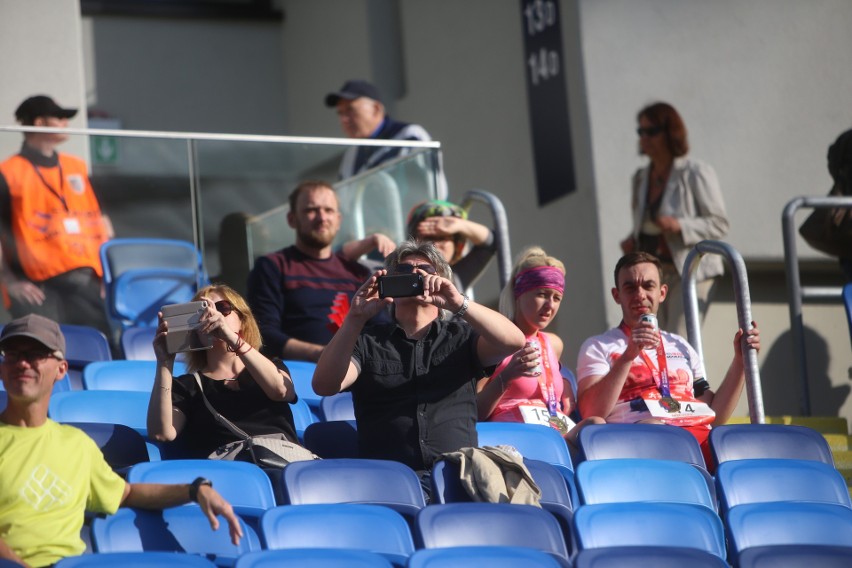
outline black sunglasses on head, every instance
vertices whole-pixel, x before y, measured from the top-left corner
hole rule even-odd
[[[396,266],[395,271],[396,274],[412,274],[416,269],[420,269],[428,274],[434,275],[438,273],[432,265],[423,263],[419,264],[401,263]]]
[[[228,300],[221,300],[214,303],[216,310],[226,317],[231,314],[232,311],[237,311],[239,314],[239,310]]]
[[[663,127],[657,126],[651,127],[640,127],[636,129],[637,135],[641,137],[653,137],[658,135],[664,131]]]

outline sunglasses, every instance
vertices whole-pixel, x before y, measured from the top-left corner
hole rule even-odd
[[[233,305],[230,301],[226,300],[221,300],[214,303],[216,310],[226,317],[235,311],[239,314],[239,310],[235,307]]]
[[[654,126],[652,127],[640,127],[636,129],[637,135],[641,137],[653,137],[660,134],[665,130],[659,126]]]
[[[13,364],[23,360],[31,364],[35,364],[50,358],[58,358],[54,352],[40,349],[27,350],[29,351],[17,350],[4,350],[0,351],[0,355],[6,363]]]
[[[429,274],[433,275],[438,274],[436,270],[432,265],[423,263],[419,264],[401,263],[396,266],[395,271],[396,274],[410,274],[414,273],[415,269],[419,269]]]

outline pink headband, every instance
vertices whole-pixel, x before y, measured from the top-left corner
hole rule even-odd
[[[525,293],[531,290],[541,288],[548,288],[556,290],[560,293],[564,293],[565,279],[564,274],[558,268],[551,266],[539,266],[524,270],[515,277],[514,284],[514,296],[516,299]]]

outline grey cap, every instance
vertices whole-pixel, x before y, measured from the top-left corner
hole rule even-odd
[[[25,337],[33,339],[41,343],[46,347],[64,358],[66,347],[65,339],[58,323],[41,315],[29,314],[20,318],[13,320],[5,325],[0,336],[0,349],[9,340],[16,337]]]

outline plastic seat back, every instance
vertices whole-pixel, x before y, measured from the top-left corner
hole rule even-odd
[[[315,504],[278,506],[266,511],[261,518],[261,529],[267,549],[306,548],[337,548],[367,550],[381,554],[396,564],[404,564],[405,560],[415,550],[409,526],[402,515],[387,507],[377,505],[351,504]]]
[[[490,446],[507,445],[513,446],[526,458],[538,460],[553,464],[563,465],[573,470],[573,466],[566,442],[556,430],[547,426],[532,424],[505,422],[478,422],[476,426],[480,447]]]
[[[414,471],[402,463],[385,460],[357,459],[326,459],[290,463],[281,471],[283,504],[362,503],[386,505],[412,519],[416,513],[426,505],[419,479]]]
[[[848,546],[852,543],[852,510],[845,506],[821,503],[793,502],[774,502],[737,505],[729,510],[725,522],[732,559],[748,548],[762,546],[793,545],[815,545]]]
[[[320,407],[322,397],[314,392],[312,385],[312,379],[314,371],[316,367],[316,363],[307,361],[291,360],[284,360],[284,362],[289,369],[296,393],[300,399],[307,403],[313,417],[313,421],[320,421],[322,418]]]
[[[622,458],[643,458],[682,461],[706,468],[706,464],[697,440],[687,430],[675,426],[637,423],[633,424],[594,424],[584,427],[579,434],[579,442],[581,450],[586,460]]]
[[[781,545],[759,546],[745,549],[739,554],[736,565],[740,568],[799,568],[805,566],[817,568],[847,568],[852,565],[852,545],[846,546],[818,545]]]
[[[92,540],[96,552],[145,552],[150,551],[183,552],[201,555],[210,559],[218,566],[232,565],[243,553],[262,549],[256,531],[240,519],[243,537],[236,546],[231,543],[228,524],[223,517],[219,517],[220,526],[217,531],[212,530],[207,518],[197,504],[156,511],[121,507],[114,515],[94,519],[92,523]]]
[[[785,459],[747,459],[723,462],[716,472],[717,493],[720,498],[722,515],[731,508],[743,504],[782,501],[802,501],[835,504],[852,508],[852,504],[845,479],[833,466],[818,461]]]
[[[99,250],[104,273],[104,281],[107,286],[111,285],[116,278],[128,271],[136,269],[167,268],[197,272],[202,275],[202,283],[206,283],[207,279],[204,273],[201,256],[194,244],[188,241],[172,239],[146,238],[115,238],[104,243]]]
[[[631,458],[584,461],[578,465],[576,473],[577,484],[581,499],[584,504],[590,504],[651,501],[689,503],[708,507],[715,512],[717,508],[714,497],[708,486],[708,482],[695,466],[684,462],[665,460]]]
[[[127,478],[130,483],[191,483],[195,478],[202,476],[210,479],[219,493],[234,506],[251,509],[266,510],[276,505],[271,481],[263,469],[252,463],[247,462],[195,459],[179,459],[137,464],[130,469]]]
[[[289,404],[292,412],[296,432],[300,440],[303,440],[305,430],[309,425],[314,423],[318,420],[311,411],[306,401],[300,398],[295,402]]]
[[[150,393],[154,384],[156,369],[156,361],[128,360],[91,362],[83,369],[82,383],[85,390],[113,390],[134,391]],[[173,370],[174,376],[178,376],[186,373],[186,365],[181,361],[175,360]]]
[[[850,336],[850,342],[852,342],[852,283],[846,283],[842,290],[842,296],[847,317],[848,325]]]
[[[323,421],[327,421],[356,420],[355,415],[351,392],[342,392],[329,397],[322,397],[320,404],[320,413]]]
[[[580,550],[606,547],[629,546],[674,546],[700,549],[723,559],[727,556],[722,520],[712,509],[705,506],[683,503],[633,502],[584,505],[575,510],[574,525],[576,541]]]
[[[107,463],[118,473],[125,475],[131,466],[141,463],[151,461],[152,457],[145,437],[130,427],[119,424],[76,422],[67,422],[66,424],[83,430],[89,437],[93,439],[101,450]],[[157,452],[155,459],[160,459]]]
[[[711,451],[716,465],[733,460],[768,458],[784,458],[819,461],[834,466],[832,453],[827,441],[820,433],[810,428],[794,425],[752,424],[729,424],[713,428],[710,434]]]
[[[344,421],[329,421],[313,423],[307,426],[304,432],[304,445],[317,455],[325,459],[344,458],[359,458],[358,448],[357,425],[353,419]]]
[[[652,566],[656,568],[728,568],[728,564],[718,556],[699,549],[673,546],[620,546],[581,550],[576,557],[574,568],[621,568],[627,566]]]
[[[120,340],[121,346],[125,359],[130,360],[155,360],[156,358],[152,343],[156,333],[156,327],[150,326],[143,326],[139,327],[131,327],[127,328],[122,331]]]
[[[132,428],[147,438],[147,411],[150,392],[83,390],[56,393],[51,396],[48,411],[50,418],[58,422],[93,422],[113,424],[121,424]]]
[[[310,549],[292,549],[268,550],[246,553],[237,560],[234,568],[380,568],[391,568],[393,565],[381,555],[364,550],[308,548]]]
[[[120,552],[89,554],[65,558],[54,564],[55,568],[113,568],[119,566],[123,568],[161,568],[165,566],[176,568],[215,568],[215,564],[206,558],[193,554],[166,552]]]
[[[122,329],[129,327],[154,327],[158,324],[157,314],[163,305],[190,302],[197,289],[197,274],[192,271],[173,269],[149,268],[130,270],[117,277],[111,288],[111,296],[107,297],[111,307],[111,313],[120,321]]]
[[[416,550],[409,559],[407,568],[472,568],[477,567],[500,568],[517,568],[533,566],[539,568],[559,568],[563,565],[554,556],[532,548],[513,546],[474,546],[470,547],[437,548]]]
[[[419,548],[438,548],[460,546],[523,546],[536,549],[568,559],[568,549],[559,523],[549,512],[535,506],[488,503],[449,503],[430,505],[421,510],[416,517],[415,530]]]

